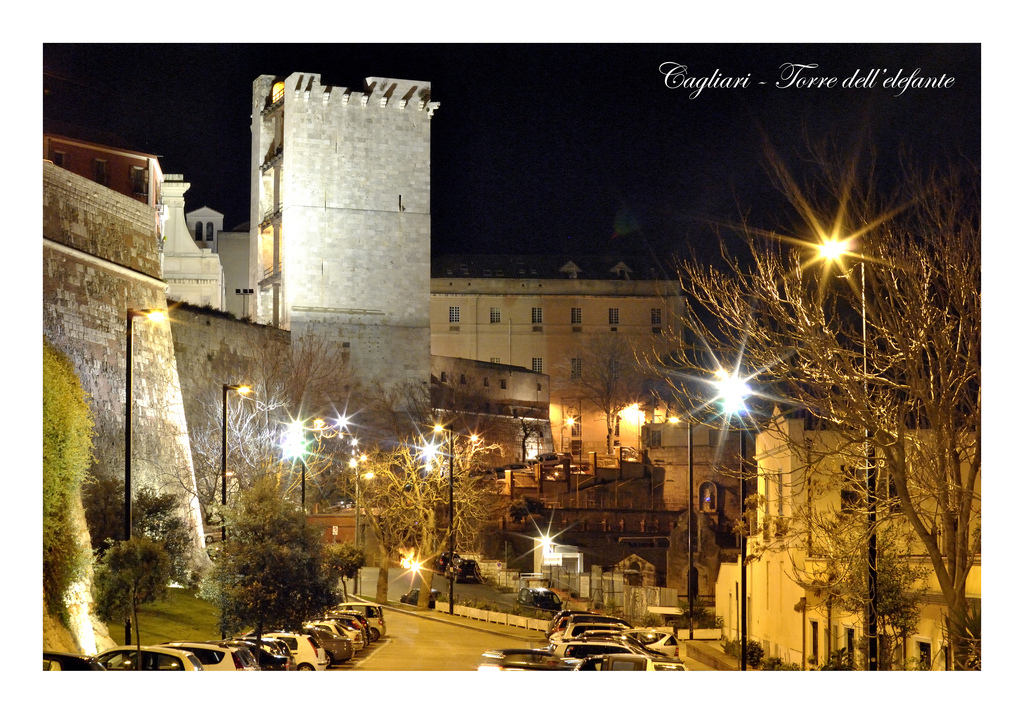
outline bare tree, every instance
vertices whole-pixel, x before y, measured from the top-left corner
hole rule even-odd
[[[645,363],[634,354],[634,350],[624,336],[610,332],[591,335],[582,339],[576,354],[567,354],[556,364],[553,377],[555,389],[559,394],[594,408],[604,416],[606,428],[606,453],[611,454],[616,420],[623,409],[642,401],[647,393],[645,386]]]
[[[475,542],[482,529],[497,518],[498,500],[495,489],[482,479],[476,467],[483,454],[490,448],[479,439],[463,436],[454,437],[451,463],[453,468],[454,522],[448,519],[449,496],[448,441],[439,436],[435,439],[432,434],[424,439],[406,440],[390,448],[371,450],[361,467],[365,475],[362,495],[365,517],[379,545],[381,558],[377,594],[378,600],[387,601],[387,564],[404,559],[425,565],[422,571],[421,605],[426,605],[433,574],[428,564],[447,547],[449,528],[454,528],[456,547]]]
[[[976,174],[959,171],[920,173],[908,171],[896,194],[884,202],[876,193],[872,166],[835,161],[835,153],[820,151],[808,162],[809,180],[800,186],[780,161],[773,164],[779,186],[803,219],[796,238],[740,226],[749,254],[739,258],[722,246],[726,268],[706,267],[690,262],[680,265],[680,284],[696,305],[688,321],[700,345],[678,338],[679,349],[661,363],[685,403],[699,407],[715,397],[709,382],[714,371],[722,368],[748,378],[758,394],[804,410],[839,436],[830,458],[844,457],[849,465],[864,464],[868,455],[888,472],[900,510],[878,512],[879,518],[899,518],[908,523],[931,564],[947,609],[951,634],[973,620],[966,592],[967,578],[980,552],[980,197]],[[961,665],[967,642],[951,635],[954,660]],[[822,261],[821,245],[843,250],[832,261]],[[860,485],[861,515],[869,496]],[[778,420],[765,419],[759,428],[773,429]]]

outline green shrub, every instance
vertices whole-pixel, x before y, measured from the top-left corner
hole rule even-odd
[[[800,666],[796,664],[783,662],[782,658],[776,657],[763,657],[758,668],[762,671],[800,671]]]
[[[93,421],[85,393],[69,359],[44,340],[43,355],[43,590],[48,611],[66,620],[65,594],[73,583],[81,577],[91,558],[91,551],[79,544],[72,514],[80,499],[81,486],[88,474],[93,458],[92,449]]]

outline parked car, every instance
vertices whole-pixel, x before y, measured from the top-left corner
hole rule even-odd
[[[399,598],[402,603],[417,605],[418,603],[420,588],[415,588]],[[439,591],[435,589],[431,589],[429,599],[428,608],[435,608],[436,600],[439,594]]]
[[[328,661],[326,651],[314,634],[275,631],[266,633],[266,636],[284,641],[294,658],[297,671],[326,671]],[[254,633],[247,633],[246,638],[252,637]]]
[[[43,671],[102,671],[104,668],[91,656],[68,653],[43,651]]]
[[[570,622],[567,625],[565,629],[554,632],[549,639],[551,643],[578,639],[593,631],[622,630],[628,629],[629,625],[618,622]]]
[[[369,644],[372,640],[372,634],[367,620],[356,612],[348,611],[340,611],[332,610],[320,619],[341,622],[352,626],[360,632],[364,644]]]
[[[463,559],[457,567],[456,582],[465,583],[483,583],[483,578],[477,561],[470,559]]]
[[[167,642],[160,645],[162,647],[167,647],[184,650],[192,653],[202,663],[204,670],[223,671],[256,671],[260,669],[250,651],[239,646],[233,646],[217,643],[193,642]]]
[[[549,644],[548,649],[553,655],[557,656],[570,668],[574,667],[580,660],[593,655],[616,654],[644,654],[639,649],[627,643],[599,638],[583,638],[578,640],[570,640]]]
[[[142,646],[141,671],[203,671],[203,666],[196,656],[190,652],[173,648],[154,646]],[[134,671],[138,669],[137,664],[138,647],[133,646],[119,646],[107,650],[97,655],[95,659],[106,671]]]
[[[373,632],[368,619],[361,613],[355,610],[343,609],[332,609],[330,613],[352,618],[357,620],[364,633],[367,643],[378,640],[379,634],[375,636]]]
[[[561,659],[546,649],[496,649],[484,652],[477,671],[498,670],[510,671],[517,670],[555,671],[564,668]]]
[[[516,602],[520,607],[532,610],[538,613],[543,613],[558,612],[562,611],[563,604],[558,594],[553,591],[546,588],[521,588],[517,596]]]
[[[669,658],[680,660],[680,650],[678,641],[675,634],[652,628],[625,629],[620,633],[616,633],[616,637],[622,637]]]
[[[350,638],[327,624],[306,623],[303,628],[303,632],[315,634],[326,650],[328,662],[326,666],[330,667],[347,661],[352,658],[354,651],[353,643]]]
[[[379,605],[367,603],[351,601],[340,603],[335,607],[338,609],[355,611],[363,615],[369,623],[371,630],[376,630],[376,634],[375,639],[386,635],[386,626],[384,609]]]
[[[220,641],[222,645],[244,647],[255,658],[261,671],[288,671],[292,669],[292,658],[285,644],[275,640],[270,642],[264,638],[258,651],[254,640],[238,639],[227,639]],[[284,647],[283,653],[278,647]]]
[[[602,622],[619,623],[624,626],[624,629],[631,629],[632,625],[627,621],[621,618],[597,613],[585,612],[570,612],[567,616],[554,619],[547,633],[549,641],[556,633],[564,631],[569,624],[585,622]]]
[[[685,665],[679,660],[641,654],[628,654],[614,653],[588,656],[578,662],[574,669],[576,671],[686,671]]]
[[[368,643],[365,636],[364,631],[357,621],[342,615],[333,616],[329,615],[313,622],[332,628],[339,636],[344,636],[351,641],[352,647],[354,653],[362,650]]]

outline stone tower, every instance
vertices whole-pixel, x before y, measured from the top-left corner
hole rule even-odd
[[[285,78],[264,75],[254,81],[252,115],[250,283],[256,288],[252,319],[293,331],[295,337],[311,330],[321,333],[345,350],[357,380],[367,387],[375,382],[387,387],[428,383],[430,366],[429,284],[430,238],[430,122],[438,103],[430,101],[430,83],[369,77],[362,91],[322,85],[318,74],[295,73]]]

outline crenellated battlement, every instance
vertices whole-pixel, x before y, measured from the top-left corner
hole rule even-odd
[[[283,102],[282,92],[291,92],[294,99],[306,102],[319,101],[326,105],[336,102],[345,105],[373,106],[383,108],[411,109],[426,112],[430,117],[439,106],[439,102],[431,101],[431,84],[426,81],[369,77],[365,78],[363,90],[358,90],[321,84],[321,75],[314,73],[295,73],[284,79],[266,76],[259,78],[265,81],[266,100],[262,108],[263,114],[272,111]]]

